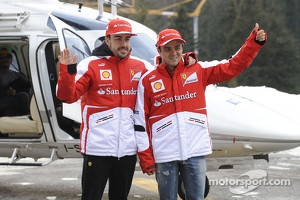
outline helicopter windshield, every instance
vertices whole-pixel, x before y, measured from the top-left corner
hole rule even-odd
[[[132,55],[138,57],[147,61],[151,63],[152,64],[154,64],[154,59],[157,54],[157,52],[155,46],[155,41],[148,36],[147,34],[143,33],[139,33],[138,36],[132,37],[131,39]]]

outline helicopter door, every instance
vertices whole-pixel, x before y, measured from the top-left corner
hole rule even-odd
[[[58,37],[60,50],[67,48],[70,50],[72,56],[76,54],[77,54],[77,63],[91,55],[91,51],[86,41],[82,38],[78,32],[77,32],[70,26],[56,17],[50,14],[49,15],[50,17],[56,29],[56,30]],[[80,99],[76,102],[71,104],[62,103],[62,115],[67,118],[73,120],[78,123],[81,123],[81,112]]]
[[[61,50],[67,48],[70,50],[72,56],[73,55],[77,54],[78,56],[77,61],[78,63],[82,60],[91,55],[91,51],[88,46],[87,42],[70,26],[56,17],[50,14],[49,15],[50,17],[55,26],[59,41]]]

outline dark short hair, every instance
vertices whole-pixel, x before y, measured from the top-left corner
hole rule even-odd
[[[12,50],[9,48],[5,47],[1,47],[0,49],[0,53],[2,51],[6,51],[8,55],[12,56]]]

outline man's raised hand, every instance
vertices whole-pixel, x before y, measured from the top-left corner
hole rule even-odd
[[[59,56],[58,54],[58,59],[61,64],[69,65],[72,64],[76,64],[77,62],[77,57],[76,53],[73,57],[73,59],[69,50],[69,49],[65,49],[61,51],[60,54]]]

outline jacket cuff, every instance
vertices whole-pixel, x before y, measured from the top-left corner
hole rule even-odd
[[[67,65],[68,72],[71,76],[72,75],[77,73],[77,69],[76,68],[77,64],[76,63],[74,64]]]
[[[265,33],[265,35],[266,39],[263,41],[259,41],[255,39],[257,34],[257,31],[261,30],[261,28],[260,28],[256,31],[254,30],[253,29],[252,33],[254,36],[254,41],[258,44],[262,46],[266,44],[265,43],[267,42],[267,33]]]
[[[198,61],[198,59],[195,52],[188,52],[184,54],[184,63],[185,65],[189,65],[189,56],[190,56],[196,60],[196,64]]]

